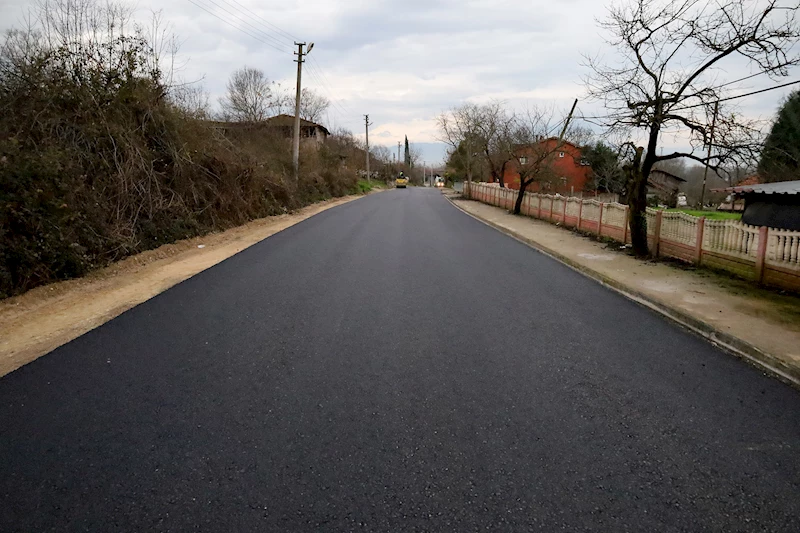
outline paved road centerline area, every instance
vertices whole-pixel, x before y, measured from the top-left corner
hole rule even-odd
[[[646,309],[458,211],[435,190],[414,188],[385,192],[325,211],[261,242],[157,296],[0,380],[0,530],[10,531],[800,531],[800,395]]]

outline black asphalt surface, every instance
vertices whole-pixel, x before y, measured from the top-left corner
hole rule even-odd
[[[647,310],[456,210],[436,190],[410,189],[385,192],[328,210],[268,239],[186,281],[0,380],[0,531],[597,531],[601,532],[800,531],[800,394]]]

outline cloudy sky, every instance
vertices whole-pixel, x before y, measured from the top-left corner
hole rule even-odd
[[[595,19],[604,18],[608,2],[597,0],[407,0],[402,2],[381,0],[137,0],[135,16],[146,21],[152,10],[159,10],[181,41],[181,77],[187,81],[201,80],[215,106],[232,71],[245,65],[262,69],[270,79],[293,88],[296,67],[292,53],[294,39],[316,43],[304,74],[304,85],[328,96],[334,102],[324,123],[331,128],[343,127],[363,135],[363,114],[370,114],[372,143],[394,146],[405,137],[421,148],[428,164],[443,160],[444,146],[438,142],[434,117],[443,110],[467,101],[504,100],[510,108],[521,109],[533,105],[545,105],[566,111],[574,98],[580,98],[579,111],[587,115],[602,113],[601,107],[585,100],[583,54],[600,55],[613,61],[614,51],[606,46]],[[742,110],[748,116],[770,118],[788,88],[741,100]],[[0,27],[18,26],[34,1],[0,0]],[[742,93],[776,84],[762,76],[739,85]],[[726,66],[725,74],[738,78],[750,73],[746,66],[735,61]],[[665,139],[665,146],[680,145],[681,139]],[[789,79],[798,79],[797,69]]]

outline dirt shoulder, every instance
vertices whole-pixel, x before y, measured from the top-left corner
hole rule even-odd
[[[225,231],[176,242],[133,256],[81,278],[39,287],[21,295],[0,301],[0,376],[7,374],[100,325],[186,279],[216,264],[266,238],[325,210],[358,199],[362,196],[348,196],[311,205],[294,213],[255,220],[247,224]]]
[[[546,222],[511,214],[503,209],[473,201],[451,198],[459,208],[501,230],[551,254],[558,259],[681,323],[748,360],[767,368],[788,381],[800,384],[800,297],[760,288],[750,283],[702,269],[691,269],[666,262],[641,260],[619,251],[620,243],[606,244]]]

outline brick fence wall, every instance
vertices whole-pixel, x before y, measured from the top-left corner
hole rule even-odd
[[[672,257],[686,262],[724,270],[765,285],[800,292],[800,232],[752,226],[733,220],[707,220],[703,217],[696,217],[680,212],[647,209],[648,242],[651,253],[657,257]],[[628,228],[628,206],[617,203],[607,203],[557,195],[526,193],[521,208],[521,214],[616,240],[625,243],[631,243]],[[464,195],[474,200],[512,210],[517,197],[517,191],[500,187],[496,184],[472,183],[470,188],[465,182]]]

